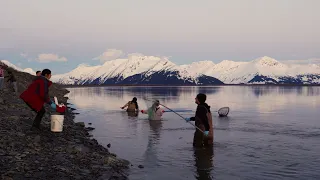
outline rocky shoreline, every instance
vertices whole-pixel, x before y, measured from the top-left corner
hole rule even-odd
[[[65,115],[63,132],[55,133],[50,131],[50,109],[46,106],[46,113],[41,124],[44,129],[40,132],[30,130],[35,113],[19,98],[20,93],[27,87],[34,77],[26,73],[14,71],[13,69],[8,68],[5,70],[11,70],[17,78],[19,93],[15,94],[10,88],[0,89],[0,169],[1,179],[61,179],[127,179],[127,174],[125,173],[128,169],[130,164],[128,161],[117,158],[115,154],[110,153],[108,149],[99,144],[96,140],[91,138],[89,133],[89,129],[85,127],[84,123],[74,123],[75,114],[74,109],[69,108]],[[50,95],[58,97],[59,101],[67,105],[67,98],[63,96],[69,92],[56,84],[53,84],[50,88]]]

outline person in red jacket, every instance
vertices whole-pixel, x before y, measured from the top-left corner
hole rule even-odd
[[[53,84],[50,80],[51,76],[51,71],[48,69],[44,69],[41,74],[41,76],[39,76],[35,79],[33,81],[29,86],[20,96],[20,97],[31,109],[37,113],[37,114],[33,122],[33,124],[31,130],[33,127],[38,129],[39,131],[40,129],[40,125],[42,118],[46,111],[45,110],[44,105],[45,103],[50,104],[53,109],[56,109],[56,105],[49,97],[49,87]]]

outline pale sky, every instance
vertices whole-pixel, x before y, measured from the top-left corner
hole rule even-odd
[[[141,53],[147,55],[170,57],[171,61],[177,64],[185,64],[202,60],[211,60],[216,63],[226,59],[237,61],[248,61],[263,56],[269,56],[279,60],[297,60],[315,58],[320,58],[320,0],[177,0],[25,0],[0,0],[0,59],[5,59],[24,68],[30,67],[36,70],[49,67],[56,73],[61,73],[69,71],[81,63],[85,63],[95,65],[115,57],[124,57],[132,53]]]

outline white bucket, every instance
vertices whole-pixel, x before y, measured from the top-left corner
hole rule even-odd
[[[62,132],[63,128],[64,115],[51,115],[51,131],[54,132]]]

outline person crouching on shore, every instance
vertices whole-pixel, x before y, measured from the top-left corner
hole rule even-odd
[[[31,130],[34,128],[41,130],[40,126],[42,118],[46,111],[45,112],[44,104],[46,103],[50,105],[55,111],[56,109],[56,105],[49,97],[49,87],[53,84],[50,80],[51,76],[51,71],[48,69],[44,69],[41,74],[41,76],[38,76],[28,87],[20,96],[20,97],[31,109],[37,113],[32,125]]]

